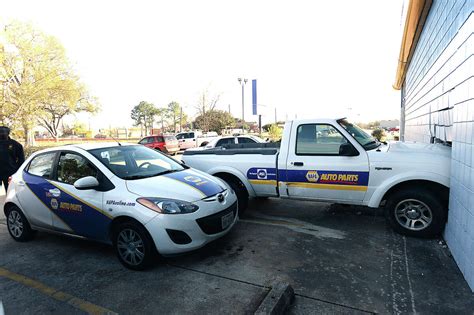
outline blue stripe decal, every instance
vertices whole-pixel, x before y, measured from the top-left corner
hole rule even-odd
[[[203,195],[203,197],[207,197],[215,195],[223,191],[225,189],[219,185],[211,179],[194,172],[187,170],[176,172],[164,175],[163,176],[179,181],[188,185],[200,191]]]
[[[368,186],[369,176],[369,172],[351,171],[343,171],[321,170],[278,170],[279,181],[293,182],[310,183],[328,184],[347,185]]]
[[[368,186],[369,176],[369,172],[351,171],[314,170],[290,170],[282,169],[278,170],[275,168],[264,168],[252,167],[247,172],[247,178],[250,180],[276,180],[297,183],[311,183],[345,185],[364,186]]]
[[[23,172],[23,179],[33,193],[57,216],[73,230],[75,234],[98,240],[108,240],[108,231],[110,223],[112,219],[94,208],[72,196],[60,188],[52,184],[46,179],[28,174],[29,173]],[[56,197],[52,195],[49,190],[58,188],[61,192],[60,196]],[[34,209],[29,210],[34,212]]]

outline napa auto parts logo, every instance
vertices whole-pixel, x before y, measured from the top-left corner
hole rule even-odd
[[[317,171],[308,171],[306,175],[306,179],[310,182],[317,182],[319,178],[319,175]]]

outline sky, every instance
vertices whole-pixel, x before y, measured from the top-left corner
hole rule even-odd
[[[58,38],[62,42],[73,65],[92,95],[98,97],[102,111],[95,116],[80,115],[78,119],[87,120],[97,128],[120,127],[131,125],[130,110],[141,101],[147,101],[161,107],[173,101],[179,102],[187,113],[194,117],[200,93],[207,89],[210,94],[220,95],[218,109],[229,110],[236,117],[242,117],[241,87],[237,77],[250,79],[245,88],[245,120],[258,121],[251,111],[251,80],[257,78],[259,111],[263,116],[264,123],[273,121],[276,107],[278,120],[300,118],[349,117],[356,121],[366,121],[400,118],[400,92],[393,89],[401,37],[403,0],[277,1],[252,0],[226,1],[211,0],[187,1],[89,1],[16,0],[3,2],[0,17],[6,21],[13,19],[31,23],[43,31]]]

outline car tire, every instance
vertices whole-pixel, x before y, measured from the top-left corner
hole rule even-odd
[[[7,208],[6,213],[7,228],[9,233],[14,240],[20,242],[25,242],[30,240],[35,236],[35,231],[31,227],[27,219],[21,210],[16,206],[11,206]]]
[[[222,179],[227,182],[228,185],[232,188],[235,193],[237,197],[238,203],[238,209],[239,215],[243,214],[247,208],[249,199],[248,193],[246,188],[243,183],[238,180],[225,178]]]
[[[150,267],[156,256],[156,251],[154,243],[148,232],[139,222],[129,221],[119,224],[114,230],[113,243],[118,259],[126,268],[139,271],[144,270]]]
[[[432,238],[441,234],[444,229],[447,218],[447,205],[440,200],[434,192],[424,188],[412,187],[414,188],[399,190],[393,193],[387,200],[385,207],[386,213],[386,217],[393,230],[400,234],[410,236],[425,238]]]

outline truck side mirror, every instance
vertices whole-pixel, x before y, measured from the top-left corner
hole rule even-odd
[[[341,144],[339,150],[339,155],[342,156],[358,156],[359,154],[358,150],[350,143],[348,142]]]

